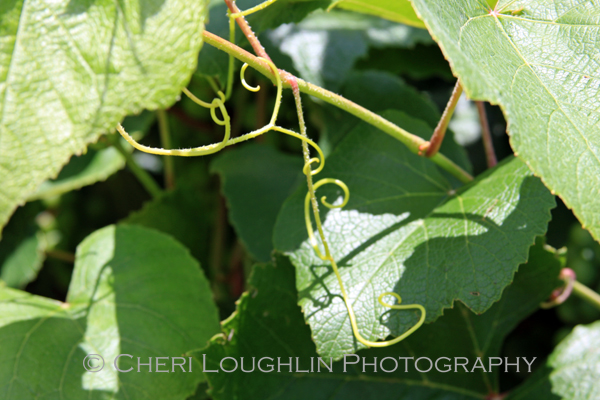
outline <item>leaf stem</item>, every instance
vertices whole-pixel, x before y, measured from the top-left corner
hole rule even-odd
[[[485,151],[488,168],[491,168],[497,165],[497,160],[494,149],[493,142],[486,113],[485,108],[485,103],[481,101],[475,101],[478,110],[482,132],[482,139]]]
[[[591,289],[579,282],[575,280],[573,283],[573,293],[582,299],[586,301],[592,305],[596,308],[600,310],[600,295]]]
[[[132,156],[132,154],[125,150],[120,141],[120,137],[115,136],[111,140],[112,144],[119,153],[125,158],[127,166],[134,175],[142,185],[153,198],[157,198],[162,194],[162,190],[151,176],[143,169],[139,166]]]
[[[161,142],[161,146],[168,149],[172,148],[170,132],[167,114],[164,110],[157,110],[156,112],[159,125],[159,130]],[[175,180],[174,165],[174,161],[172,156],[166,156],[164,160],[164,184],[166,189],[173,189]]]
[[[311,95],[348,112],[353,115],[374,126],[405,144],[413,153],[418,154],[420,151],[419,147],[428,142],[420,137],[408,132],[375,113],[353,102],[327,90],[297,78],[286,72],[280,70],[279,73],[282,79],[284,87],[291,88],[289,79],[295,79],[301,92]],[[255,56],[222,38],[205,30],[202,35],[205,42],[231,55],[248,64],[274,82],[274,76],[268,64],[260,60]],[[472,181],[473,177],[441,153],[436,153],[431,160],[465,184]]]
[[[74,263],[75,261],[75,255],[72,253],[65,251],[57,249],[52,249],[50,250],[46,250],[45,253],[46,257],[52,258],[63,261],[69,263]]]
[[[441,118],[436,127],[428,144],[422,146],[421,150],[426,150],[425,157],[432,157],[437,154],[442,143],[449,123],[463,90],[459,80],[458,79]]]

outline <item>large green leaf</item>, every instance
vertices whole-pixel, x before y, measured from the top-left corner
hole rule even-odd
[[[139,225],[158,230],[172,236],[182,244],[186,246],[194,257],[204,266],[208,266],[210,224],[209,199],[204,190],[184,181],[179,184],[174,190],[162,193],[160,197],[153,199],[145,204],[142,209],[132,213],[120,223],[124,224]]]
[[[411,400],[441,398],[448,400],[481,399],[498,391],[498,375],[504,371],[504,366],[489,368],[489,360],[497,364],[500,347],[507,334],[539,305],[559,283],[557,278],[561,264],[551,251],[544,250],[541,242],[531,249],[529,262],[521,266],[512,285],[507,288],[502,299],[483,315],[477,317],[462,306],[447,311],[444,316],[434,323],[423,327],[402,343],[388,348],[358,352],[370,364],[374,358],[423,357],[442,361],[437,365],[443,370],[445,364],[454,364],[453,357],[466,357],[469,361],[469,373],[461,369],[448,373],[433,371],[420,373],[414,369],[414,361],[408,361],[408,372],[400,362],[398,371],[388,373],[368,367],[363,372],[360,363],[344,371],[343,362],[333,363],[333,374],[321,367],[321,374],[316,371],[316,351],[310,337],[310,332],[296,303],[297,294],[294,284],[294,271],[287,258],[277,256],[275,265],[256,265],[250,280],[250,290],[242,296],[235,314],[223,324],[224,337],[228,340],[214,339],[207,350],[196,355],[207,370],[219,370],[221,362],[225,357],[232,357],[240,364],[243,357],[245,370],[250,370],[252,363],[263,357],[273,358],[261,363],[263,369],[270,363],[275,365],[275,371],[270,373],[259,372],[245,373],[238,369],[233,373],[211,372],[206,374],[214,400],[293,399],[374,399],[382,400],[403,398]],[[281,366],[281,373],[276,373],[278,356],[286,364],[292,356],[294,373],[289,373],[289,367]],[[477,357],[481,357],[485,370],[472,368]],[[222,365],[229,370],[233,367],[231,360],[225,360]],[[390,370],[394,364],[389,360],[382,365]],[[521,360],[521,370],[527,371],[527,365]],[[314,372],[309,373],[312,358]],[[424,360],[422,368],[427,368]]]
[[[137,371],[137,356],[145,363],[152,356],[152,371],[157,369],[157,362],[167,362],[161,369],[171,369],[171,359],[157,361],[156,357],[181,357],[186,351],[204,346],[209,338],[219,330],[217,313],[208,284],[197,263],[185,248],[168,236],[146,228],[110,226],[96,232],[83,241],[77,249],[77,259],[67,299],[64,303],[11,289],[0,289],[0,397],[7,400],[48,399],[185,399],[194,392],[199,381],[203,379],[199,365],[193,365],[191,374],[176,370],[170,374],[148,373],[148,365]],[[89,353],[104,357],[105,367],[99,372],[86,372],[84,359]],[[112,363],[118,354],[130,354],[133,358],[121,357],[119,366],[123,371],[133,367],[134,371],[127,373],[117,372]],[[189,360],[185,359],[187,372]]]
[[[222,181],[222,190],[227,202],[229,213],[229,218],[237,233],[249,252],[258,260],[265,262],[270,261],[273,248],[272,239],[274,227],[278,213],[285,200],[292,192],[299,180],[303,163],[301,157],[283,154],[268,146],[254,144],[234,149],[224,153],[212,163],[211,170],[219,174]]]
[[[381,339],[391,334],[397,336],[418,321],[418,312],[407,311],[391,315],[376,301],[381,292],[398,292],[406,304],[420,303],[427,309],[427,321],[434,321],[458,299],[475,312],[482,313],[499,299],[503,289],[510,281],[519,264],[527,260],[527,251],[536,236],[544,234],[555,201],[548,191],[519,159],[511,159],[485,174],[457,193],[429,160],[411,153],[402,145],[366,124],[361,124],[343,140],[329,158],[320,176],[343,180],[350,188],[350,200],[345,208],[321,213],[325,233],[356,314],[361,335],[371,340]],[[288,254],[296,267],[299,302],[312,329],[319,354],[336,358],[364,347],[355,341],[337,281],[328,263],[318,258],[308,242],[303,219],[305,189],[296,192],[284,205],[279,215],[275,231],[275,248]],[[327,196],[330,202],[341,202],[341,190],[331,184],[317,192],[317,197]],[[403,127],[404,121],[393,114],[387,114],[387,118]]]
[[[413,26],[421,28],[425,28],[424,24],[416,14],[409,0],[342,0],[336,3],[336,6],[346,9],[363,13],[371,14],[383,18]]]
[[[600,320],[590,325],[584,326],[577,326],[570,335],[559,344],[548,360],[548,365],[553,368],[550,378],[554,392],[566,399],[585,400],[597,399],[600,392]]]
[[[106,144],[98,144],[89,146],[85,154],[72,157],[68,164],[63,167],[56,179],[44,181],[35,192],[28,197],[28,201],[56,196],[104,180],[125,166],[125,158],[114,147],[110,147]],[[154,113],[145,112],[140,115],[125,118],[122,124],[126,130],[135,138],[139,138],[145,134],[154,120]],[[132,146],[124,146],[129,151],[133,151]]]
[[[541,400],[557,400],[561,399],[578,400],[596,400],[600,391],[599,375],[600,357],[600,321],[591,324],[578,326],[564,339],[558,345],[549,358],[546,364],[520,387],[509,395],[506,400],[518,400],[535,398]]]
[[[382,71],[386,71],[396,75],[408,76],[412,79],[421,80],[431,78],[442,78],[449,81],[454,81],[455,79],[448,63],[440,49],[436,44],[431,45],[418,45],[412,48],[402,49],[395,48],[375,49],[371,49],[367,57],[358,61],[355,65],[355,68],[360,70],[371,69],[376,69]]]
[[[43,239],[43,234],[35,220],[36,216],[43,209],[39,203],[28,203],[23,207],[19,208],[12,217],[5,229],[5,235],[0,242],[0,278],[7,286],[15,288],[23,288],[30,282],[34,280],[43,264],[45,257],[46,242]]]
[[[194,69],[201,44],[206,0],[128,0],[120,2],[91,2],[83,0],[62,0],[50,2],[38,0],[3,0],[0,5],[0,124],[0,225],[4,225],[15,208],[46,179],[53,178],[72,155],[83,152],[87,144],[95,141],[100,135],[109,131],[126,115],[140,112],[143,108],[154,109],[167,107],[174,102]]]
[[[507,400],[527,400],[531,399],[540,400],[560,400],[562,398],[552,393],[552,388],[548,378],[548,375],[551,370],[548,366],[544,365],[536,370],[526,381],[515,390],[510,392],[507,397],[504,398]]]
[[[583,0],[500,0],[493,11],[482,0],[458,0],[453,2],[432,0],[413,0],[413,4],[442,48],[471,98],[500,104],[508,121],[512,145],[515,151],[544,182],[547,186],[558,194],[596,238],[600,240],[600,197],[597,189],[600,184],[600,71],[598,38],[600,33],[600,7],[597,2]]]

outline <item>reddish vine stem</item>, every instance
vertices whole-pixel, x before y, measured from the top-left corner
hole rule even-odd
[[[254,50],[257,56],[270,60],[270,58],[247,22],[243,16],[236,18],[236,21],[241,30],[250,43]],[[241,11],[237,6],[234,1],[230,0],[224,0],[227,6],[232,14],[238,13]]]
[[[455,108],[462,93],[462,87],[458,79],[441,118],[437,125],[429,142],[420,147],[421,151],[425,150],[425,157],[433,157],[439,150],[443,141],[450,120],[453,114]]]
[[[475,101],[479,114],[482,132],[482,139],[485,151],[488,168],[491,168],[497,165],[497,160],[494,149],[493,142],[486,113],[485,108],[485,103],[481,101]]]

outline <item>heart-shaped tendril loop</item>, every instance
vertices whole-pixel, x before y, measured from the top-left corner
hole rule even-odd
[[[216,108],[210,108],[210,113],[211,117],[216,124],[223,126],[229,124],[229,116],[225,117],[226,111],[223,103],[219,101],[218,107],[221,111],[223,114],[223,120],[219,119],[216,114]]]
[[[219,98],[215,98],[211,103],[206,103],[194,96],[185,88],[184,93],[189,96],[195,102],[210,109],[211,116],[214,122],[221,126],[225,126],[225,135],[221,142],[209,145],[188,149],[165,149],[146,146],[139,143],[128,134],[120,124],[117,125],[117,130],[127,142],[137,149],[144,152],[158,155],[179,156],[201,156],[215,153],[227,146],[230,138],[231,129],[230,118],[223,102],[224,96],[222,92],[218,92]],[[217,117],[215,111],[218,107],[223,116],[222,120]]]

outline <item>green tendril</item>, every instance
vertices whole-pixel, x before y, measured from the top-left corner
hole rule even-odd
[[[379,296],[378,301],[384,307],[397,310],[404,310],[415,309],[420,311],[420,318],[417,323],[401,335],[391,340],[376,342],[365,339],[359,332],[354,311],[349,299],[336,262],[332,256],[324,232],[320,217],[316,195],[316,190],[323,185],[332,183],[340,187],[344,192],[344,197],[341,205],[334,205],[327,202],[325,195],[321,199],[321,204],[331,209],[344,207],[348,203],[350,194],[347,185],[340,180],[329,178],[322,179],[313,184],[312,177],[322,169],[323,162],[317,170],[311,171],[310,165],[319,160],[314,158],[311,159],[306,145],[308,142],[304,139],[303,146],[305,163],[303,171],[307,177],[308,192],[305,197],[304,211],[306,227],[310,243],[316,255],[321,259],[330,263],[336,276],[349,317],[354,336],[361,343],[369,347],[386,347],[398,343],[416,331],[425,322],[426,310],[421,304],[400,305],[402,299],[398,294],[391,292],[385,292]],[[298,114],[301,135],[307,140],[306,129],[304,121],[299,90],[297,84],[291,84]],[[314,218],[324,251],[322,252],[315,236],[310,214],[311,206]],[[398,304],[394,305],[383,302],[383,298],[388,295],[396,298]],[[320,149],[317,147],[320,154]]]
[[[218,92],[219,98],[215,98],[210,104],[199,99],[186,89],[182,91],[195,102],[202,106],[210,109],[211,116],[214,122],[221,126],[225,126],[225,134],[223,140],[219,143],[187,149],[169,149],[155,148],[143,145],[134,140],[124,129],[119,123],[116,130],[125,138],[125,140],[135,148],[141,151],[152,154],[174,156],[201,156],[215,153],[226,147],[230,138],[231,129],[230,118],[224,104],[224,93]],[[222,120],[217,117],[215,111],[218,107],[223,116]]]
[[[240,73],[240,77],[242,85],[248,90],[252,92],[257,92],[260,90],[260,86],[253,87],[247,84],[244,77],[245,73],[246,70],[249,65],[245,62],[241,69]]]
[[[232,139],[230,139],[231,125],[229,115],[224,105],[227,96],[220,91],[217,92],[218,98],[213,99],[211,103],[206,102],[198,98],[185,88],[183,90],[184,94],[197,104],[210,110],[211,117],[215,123],[221,126],[225,126],[225,135],[223,141],[213,144],[187,149],[169,149],[155,148],[143,145],[134,140],[124,129],[119,123],[117,130],[125,139],[130,144],[135,148],[143,152],[160,155],[177,156],[201,156],[211,154],[217,152],[225,147],[251,139],[261,135],[271,130],[281,132],[299,139],[311,146],[318,152],[320,158],[314,158],[312,161],[320,164],[318,168],[311,172],[313,175],[321,171],[324,166],[324,154],[316,143],[309,139],[291,130],[276,125],[282,97],[282,82],[277,68],[272,61],[259,57],[259,59],[268,64],[274,73],[276,77],[277,92],[275,104],[269,124],[259,129]],[[221,112],[224,119],[220,119],[216,114],[217,107]],[[244,64],[241,73],[242,78],[248,65]],[[243,86],[252,91],[254,88],[246,84]]]
[[[329,208],[341,208],[345,206],[349,199],[349,191],[346,185],[342,181],[335,179],[325,178],[312,185],[309,184],[309,190],[305,198],[305,221],[310,243],[317,256],[324,261],[329,261],[338,281],[344,302],[346,306],[354,336],[359,342],[369,347],[386,347],[398,343],[413,333],[424,323],[426,315],[426,310],[422,305],[416,304],[400,305],[402,299],[397,293],[389,292],[385,292],[378,297],[378,302],[383,306],[391,309],[400,310],[404,310],[415,309],[419,310],[421,315],[419,320],[416,324],[401,335],[391,340],[376,342],[365,339],[359,332],[354,311],[344,286],[337,264],[331,254],[329,248],[324,232],[316,203],[316,197],[315,193],[316,189],[323,185],[330,183],[334,183],[343,189],[344,193],[344,199],[342,204],[335,206],[327,202],[325,197],[321,197],[322,204]],[[313,214],[317,227],[318,232],[324,249],[324,253],[321,251],[313,230],[310,214],[310,206],[312,202]],[[397,300],[397,304],[393,305],[383,301],[384,296],[394,296]]]
[[[244,11],[233,14],[230,14],[230,19],[234,19],[247,16],[261,10],[267,7],[277,1],[278,0],[268,0],[264,2]]]
[[[224,104],[231,92],[231,84],[234,65],[230,62],[226,94],[218,91],[218,96],[209,103],[199,99],[184,87],[183,92],[195,103],[210,110],[211,117],[216,124],[225,127],[225,135],[221,142],[189,149],[164,149],[145,146],[138,143],[125,131],[121,125],[117,125],[117,130],[132,146],[141,151],[153,154],[173,156],[201,156],[216,153],[225,147],[251,139],[272,130],[286,134],[301,140],[305,162],[302,170],[307,178],[308,191],[305,198],[304,210],[306,227],[310,243],[316,254],[319,258],[330,263],[335,274],[347,309],[354,336],[361,343],[369,347],[386,347],[399,342],[407,337],[415,331],[424,323],[426,312],[422,305],[416,304],[400,305],[402,299],[398,294],[391,292],[385,292],[379,296],[378,301],[383,307],[396,310],[407,310],[412,309],[419,310],[421,315],[419,321],[412,327],[401,335],[391,340],[376,342],[363,338],[359,332],[354,311],[348,296],[336,263],[330,252],[329,245],[326,239],[319,213],[315,190],[326,184],[335,184],[343,190],[344,196],[343,201],[338,206],[327,202],[325,195],[321,199],[321,203],[326,207],[332,209],[344,207],[349,202],[350,192],[346,184],[340,180],[331,178],[322,179],[313,184],[312,177],[324,169],[325,158],[321,149],[315,142],[308,138],[302,110],[300,94],[296,81],[291,82],[299,119],[300,133],[276,125],[282,97],[282,82],[279,71],[272,61],[258,56],[258,59],[268,64],[275,76],[277,91],[275,103],[270,122],[261,128],[230,140],[231,126],[230,118]],[[248,10],[230,15],[231,39],[233,41],[235,33],[233,22],[235,18],[245,16],[262,9],[275,2],[277,0],[270,0]],[[260,90],[260,86],[252,87],[246,82],[244,76],[248,64],[244,64],[241,69],[240,74],[242,85],[248,90],[254,92]],[[314,232],[311,217],[311,207],[321,244],[319,244]],[[384,296],[392,296],[397,300],[397,304],[393,305],[383,301]],[[317,151],[318,157],[310,157],[309,145]],[[221,111],[222,120],[216,114],[217,108]],[[319,164],[317,168],[312,169],[312,164]],[[321,245],[324,251],[320,250]]]
[[[217,105],[213,99],[213,103],[208,103],[201,100],[191,93],[187,88],[183,88],[183,90],[184,94],[194,102],[199,105],[205,108],[213,108],[217,107]],[[221,92],[219,91],[219,93],[223,93]]]

